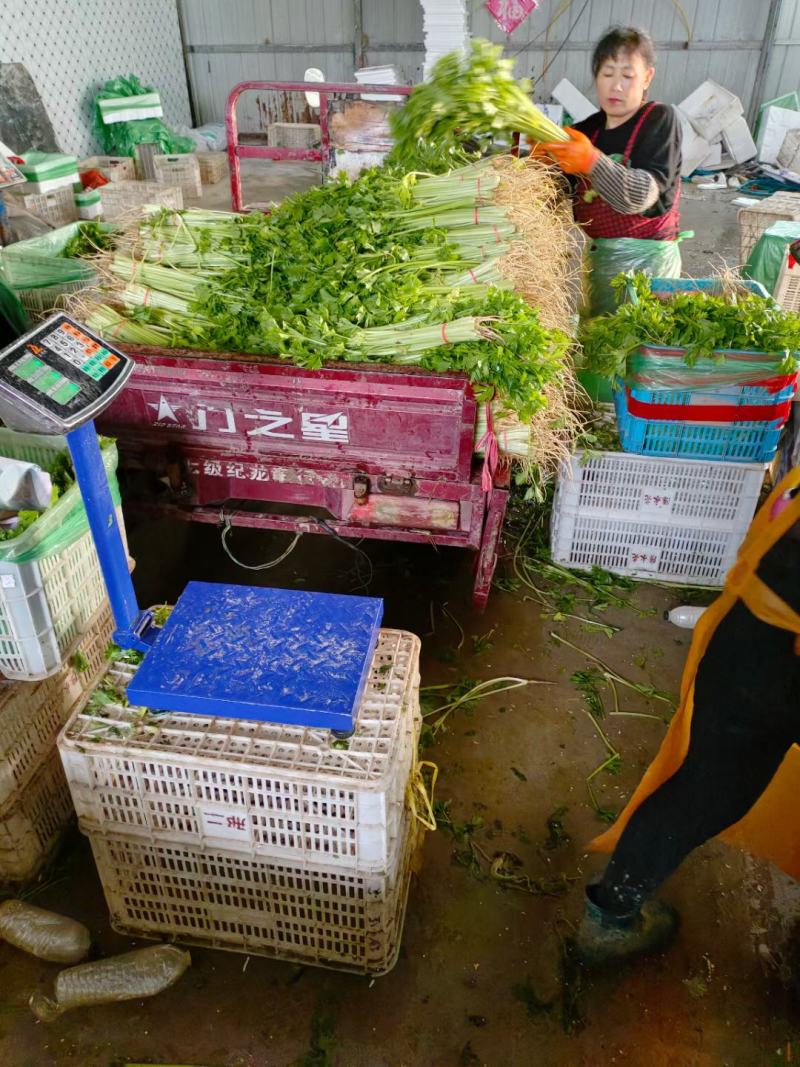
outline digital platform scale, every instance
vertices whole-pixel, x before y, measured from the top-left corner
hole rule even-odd
[[[59,313],[0,352],[0,418],[9,428],[31,433],[65,434],[115,619],[114,639],[120,647],[136,649],[146,654],[126,693],[131,704],[158,710],[259,720],[330,729],[344,737],[351,732],[377,641],[383,607],[381,599],[223,584],[189,582],[164,627],[155,626],[152,614],[138,606],[92,419],[115,399],[134,369],[134,362],[84,326]]]

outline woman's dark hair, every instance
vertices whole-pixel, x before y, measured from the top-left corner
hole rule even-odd
[[[617,27],[610,28],[598,43],[594,51],[592,59],[592,73],[595,78],[601,67],[607,60],[615,58],[620,52],[627,53],[638,53],[648,67],[654,67],[656,58],[654,43],[649,33],[645,30],[633,27]]]

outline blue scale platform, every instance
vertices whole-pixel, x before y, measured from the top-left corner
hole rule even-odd
[[[165,625],[127,689],[129,703],[158,710],[275,722],[349,732],[368,677],[381,622],[384,603],[381,599],[233,585],[189,582]]]

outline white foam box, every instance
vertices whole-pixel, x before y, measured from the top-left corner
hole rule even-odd
[[[549,119],[558,125],[562,125],[564,117],[564,108],[561,104],[545,103],[537,103],[536,105],[543,114]]]
[[[777,160],[779,165],[787,170],[795,173],[800,172],[800,129],[787,131]]]
[[[711,147],[708,141],[697,133],[684,113],[679,108],[675,108],[682,128],[682,164],[681,173],[682,177],[688,177],[699,167],[707,156]]]
[[[554,100],[563,106],[574,122],[580,122],[597,112],[598,108],[566,78],[562,79],[550,94]]]
[[[687,117],[698,134],[710,142],[720,135],[723,129],[744,111],[741,102],[737,96],[710,79],[704,82],[679,104],[679,108]]]
[[[722,143],[725,151],[734,163],[743,163],[755,157],[757,150],[756,144],[753,138],[747,121],[743,115],[739,115],[728,124],[722,131]]]
[[[701,169],[710,169],[720,167],[722,162],[722,144],[718,141],[713,143],[709,146],[709,150],[706,156],[700,164]]]
[[[800,128],[800,112],[774,106],[770,106],[763,112],[757,141],[758,159],[763,163],[776,164],[787,133],[791,130]]]

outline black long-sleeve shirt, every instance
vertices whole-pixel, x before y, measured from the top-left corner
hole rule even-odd
[[[646,217],[657,217],[664,214],[672,207],[681,179],[681,128],[674,107],[657,103],[646,118],[635,140],[627,167],[622,164],[623,153],[646,104],[624,123],[612,129],[605,129],[606,116],[603,111],[596,112],[574,127],[590,138],[596,133],[594,144],[603,154],[593,168],[588,182],[611,207],[623,214],[640,214]]]

